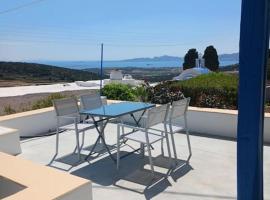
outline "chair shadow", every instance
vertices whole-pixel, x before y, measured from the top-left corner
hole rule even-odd
[[[92,156],[92,159],[96,158],[105,154],[109,154],[108,153],[103,144],[102,143],[98,143],[95,148],[94,150],[93,148],[93,155],[89,156],[90,159]],[[82,148],[83,151],[87,151],[90,152],[94,146],[95,145],[90,145]],[[108,147],[110,151],[116,150],[116,145],[111,145],[107,144]]]
[[[123,166],[132,163],[129,167],[125,167],[121,168],[118,170],[116,169],[116,165],[111,159],[109,156],[107,156],[89,164],[89,165],[83,167],[79,169],[73,171],[72,174],[83,178],[91,180],[93,182],[103,186],[108,186],[112,185],[119,179],[118,175],[120,172],[120,174],[125,176],[134,171],[138,168],[138,164],[136,161],[140,159],[140,155],[136,154],[134,154],[122,160],[121,161],[121,166],[123,163]],[[116,153],[113,154],[113,156],[116,157]]]
[[[85,162],[85,159],[86,155],[82,154],[80,154],[80,159],[78,158],[78,154],[74,152],[73,153],[59,157],[56,157],[59,155],[55,154],[52,159],[47,165],[47,166],[51,167],[65,171],[70,171],[74,167],[79,165]]]
[[[133,154],[125,158],[120,160],[120,169],[117,171],[116,166],[109,156],[105,157],[79,169],[74,170],[71,174],[90,180],[94,183],[104,186],[114,186],[119,188],[131,191],[144,195],[146,199],[150,199],[154,197],[162,192],[168,188],[171,184],[167,178],[169,173],[165,173],[158,171],[158,168],[162,168],[167,170],[167,171],[171,170],[170,164],[168,164],[168,158],[162,156],[158,156],[153,158],[155,167],[155,173],[153,178],[151,171],[145,168],[145,165],[148,164],[148,156],[142,158],[140,154]],[[176,180],[180,178],[189,172],[192,168],[188,163],[183,164],[184,168],[180,167],[175,170],[170,172],[175,177],[172,179]],[[122,150],[121,155],[128,153]],[[116,153],[112,155],[116,158]]]
[[[62,170],[66,171],[70,171],[73,167],[77,166],[85,162],[85,159],[88,154],[88,152],[90,152],[94,145],[88,145],[90,146],[83,147],[80,154],[80,161],[76,152],[76,148],[74,149],[72,153],[59,157],[58,158],[58,154],[55,154],[47,165],[48,166],[56,168]],[[93,155],[90,155],[88,159],[88,162],[93,160],[106,154],[107,152],[103,145],[102,144],[98,144],[94,150],[93,153]],[[71,166],[67,169],[64,169],[64,168],[53,165],[56,163],[60,163]],[[115,150],[115,145],[107,145],[108,147],[111,151]]]

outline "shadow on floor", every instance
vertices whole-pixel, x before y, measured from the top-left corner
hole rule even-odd
[[[189,164],[184,161],[178,160],[178,163],[181,163],[178,168],[172,171],[169,164],[169,159],[162,156],[158,156],[153,159],[155,167],[155,173],[154,178],[149,169],[145,168],[148,163],[148,157],[142,158],[140,154],[133,154],[121,160],[119,170],[116,169],[116,165],[108,156],[81,168],[74,170],[71,174],[90,180],[94,183],[104,186],[109,186],[113,185],[116,187],[127,190],[142,194],[144,195],[146,199],[150,199],[159,194],[168,188],[171,184],[167,178],[171,172],[173,176],[173,180],[179,179],[189,172],[192,168]],[[121,154],[125,154],[128,152],[122,151]],[[112,155],[116,158],[116,153]]]

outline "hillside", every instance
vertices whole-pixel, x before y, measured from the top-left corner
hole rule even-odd
[[[18,62],[0,62],[0,79],[2,83],[15,82],[22,84],[27,83],[43,83],[66,82],[71,82],[79,80],[84,81],[91,80],[95,80],[100,79],[96,73],[64,68],[41,64],[30,63]],[[0,85],[4,86],[3,84]]]

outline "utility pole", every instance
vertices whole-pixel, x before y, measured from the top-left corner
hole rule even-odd
[[[100,70],[100,94],[101,96],[102,88],[103,74],[103,42],[101,45],[101,55]]]

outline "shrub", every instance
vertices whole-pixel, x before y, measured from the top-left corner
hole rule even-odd
[[[52,101],[56,99],[58,99],[65,98],[66,96],[60,93],[55,93],[53,94],[52,94],[45,98],[37,101],[33,103],[32,108],[33,110],[38,109],[49,107],[51,107],[53,105]]]
[[[179,100],[185,97],[191,97],[190,105],[192,106],[213,108],[232,109],[237,109],[238,80],[237,76],[223,73],[209,73],[211,74],[202,75],[188,80],[182,81],[171,81],[163,82],[153,87],[146,83],[133,89],[132,87],[127,85],[121,84],[110,84],[106,85],[103,89],[102,94],[106,96],[110,99],[132,101],[137,100],[145,102],[149,102],[157,104],[162,104],[169,103],[173,101]]]
[[[102,90],[102,95],[107,96],[108,99],[121,100],[130,101],[134,101],[136,98],[134,89],[129,85],[118,83],[113,83],[105,85],[103,89]]]
[[[179,90],[175,90],[175,89],[165,82],[160,84],[155,87],[151,87],[149,86],[147,90],[148,92],[148,100],[152,103],[158,104],[162,104],[171,103],[172,101],[176,101],[184,98],[184,97],[183,93]]]
[[[194,106],[203,107],[215,108],[232,109],[237,109],[237,102],[238,80],[237,76],[221,73],[209,73],[211,74],[202,75],[188,80],[182,81],[171,81],[160,84],[153,88],[157,93],[157,91],[161,92],[164,91],[164,88],[168,88],[165,91],[173,93],[177,96],[181,92],[187,97],[191,97],[190,105]],[[166,102],[166,97],[161,97],[160,102]]]
[[[138,86],[134,89],[134,95],[136,96],[136,100],[139,101],[144,102],[148,102],[149,100],[148,95],[149,97],[149,89],[151,88],[148,82],[146,82]]]
[[[5,106],[4,109],[4,113],[7,115],[16,113],[16,110],[14,109],[9,105],[7,106]]]

